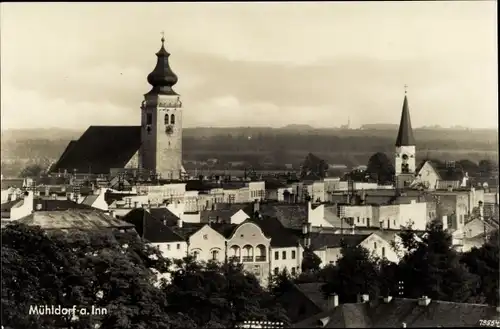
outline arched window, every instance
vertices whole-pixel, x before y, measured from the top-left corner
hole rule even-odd
[[[169,123],[169,114],[165,114],[164,119],[164,124],[168,125]]]
[[[196,250],[192,252],[192,255],[195,260],[197,260],[200,253],[198,250]]]
[[[175,115],[173,114],[171,114],[171,119],[170,120],[171,124],[175,124]]]
[[[261,245],[258,245],[256,249],[257,251],[257,253],[255,261],[266,261],[266,247],[264,245],[260,244]]]
[[[374,243],[374,249],[378,248],[377,247],[377,243],[375,241]]]
[[[245,245],[243,248],[244,254],[243,258],[243,262],[253,262],[253,253],[254,251],[252,246],[250,245]]]
[[[219,251],[217,250],[213,250],[211,251],[212,259],[212,260],[217,261],[219,256]]]

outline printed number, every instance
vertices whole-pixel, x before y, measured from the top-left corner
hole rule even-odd
[[[500,327],[500,320],[480,320],[479,323],[480,326],[493,327]]]

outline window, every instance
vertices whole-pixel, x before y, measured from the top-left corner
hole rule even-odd
[[[167,244],[167,250],[170,250],[171,249],[170,244]]]
[[[180,243],[178,243],[176,247],[179,251],[180,248]]]
[[[199,251],[193,251],[193,253],[192,254],[195,260],[198,259],[199,253]]]
[[[274,270],[274,275],[278,275],[279,273],[279,267],[275,267]]]
[[[212,260],[218,260],[219,251],[218,250],[214,250],[211,252],[212,256]]]
[[[294,267],[291,268],[291,273],[292,275],[296,275],[296,268]]]
[[[152,125],[153,122],[152,115],[151,113],[147,113],[146,116],[146,124],[148,125]]]
[[[393,220],[393,223],[396,228],[396,220]]]
[[[164,124],[167,125],[169,124],[169,114],[165,114],[164,119]]]
[[[385,257],[385,247],[382,247],[382,257]]]
[[[375,241],[374,243],[373,246],[374,244],[374,249],[378,248],[377,247],[377,243]]]
[[[296,251],[292,250],[291,253],[291,257],[292,259],[296,259]]]
[[[175,124],[175,115],[173,114],[172,113],[170,121],[172,125]]]
[[[277,251],[275,251],[275,258],[274,256],[275,260],[277,260],[279,259],[279,252]]]
[[[357,217],[357,223],[360,223],[360,219],[361,218]]]
[[[286,258],[286,251],[283,251],[282,254],[282,259],[285,260]]]
[[[203,239],[206,240],[208,239],[208,235],[206,233],[204,236],[203,234]]]

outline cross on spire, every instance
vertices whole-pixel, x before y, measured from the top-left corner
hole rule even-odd
[[[162,37],[161,39],[162,45],[165,41],[164,34],[164,31],[161,32]]]
[[[408,86],[409,85],[405,84],[404,87],[405,94],[407,94],[407,90]]]

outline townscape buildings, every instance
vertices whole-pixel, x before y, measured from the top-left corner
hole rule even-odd
[[[397,263],[402,256],[390,246],[400,241],[399,232],[410,225],[420,235],[430,221],[436,219],[442,220],[443,227],[452,233],[454,247],[463,251],[482,244],[487,233],[498,228],[498,186],[474,185],[467,173],[449,175],[448,171],[427,160],[419,165],[417,147],[411,124],[408,96],[404,95],[399,131],[396,137],[394,161],[395,173],[394,185],[360,182],[333,177],[319,178],[311,175],[299,181],[286,181],[268,177],[237,179],[221,175],[191,177],[182,166],[182,144],[183,106],[181,97],[173,89],[178,79],[169,64],[169,56],[162,38],[156,66],[146,79],[152,87],[140,105],[140,124],[136,126],[90,126],[78,140],[72,140],[51,169],[48,177],[29,179],[2,179],[1,210],[2,226],[15,222],[38,225],[47,230],[117,229],[122,231],[133,230],[146,241],[157,246],[167,258],[182,258],[190,254],[200,261],[232,261],[241,263],[265,285],[270,276],[286,269],[293,274],[300,272],[304,248],[309,248],[322,260],[321,267],[339,261],[342,243],[361,245],[377,256]],[[388,308],[384,301],[364,301],[354,306],[345,306],[343,311],[312,303],[319,313],[313,318],[301,317],[298,326],[310,326],[320,321],[324,327],[331,321],[341,321],[349,308],[362,313],[368,303],[375,303],[378,309]],[[419,305],[420,301],[397,300],[398,305],[409,312]],[[380,326],[389,325],[388,319],[369,319]],[[440,313],[447,309],[445,305],[432,304]]]

